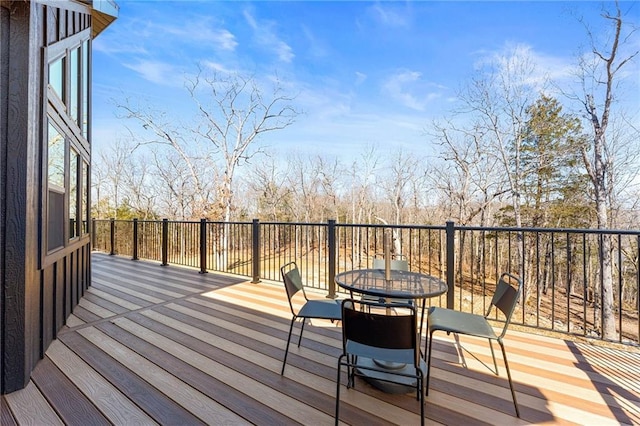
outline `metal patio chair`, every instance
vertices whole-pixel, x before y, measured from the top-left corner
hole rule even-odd
[[[448,334],[452,333],[479,337],[488,338],[495,369],[494,374],[498,375],[498,368],[493,347],[492,341],[496,340],[501,348],[513,401],[517,417],[520,417],[519,409],[510,372],[503,340],[509,326],[513,312],[518,302],[522,289],[522,281],[517,277],[508,273],[502,273],[485,316],[443,308],[432,307],[428,310],[427,319],[428,340],[427,345],[427,362],[426,391],[428,395],[432,349],[433,333],[437,331],[444,331]],[[488,319],[494,307],[504,315],[504,322],[501,332],[497,334]]]
[[[335,417],[335,425],[339,422],[341,376],[342,367],[347,367],[347,388],[355,387],[355,377],[360,376],[380,382],[399,383],[403,386],[415,386],[416,396],[421,405],[421,424],[424,424],[424,407],[425,387],[424,376],[426,367],[420,352],[420,337],[417,331],[416,310],[413,304],[383,304],[344,299],[342,308],[343,352],[338,359]],[[376,307],[402,307],[401,313],[390,315],[370,311],[358,305],[372,305]],[[403,368],[393,367],[384,367],[389,364],[405,364]],[[407,384],[407,380],[415,380],[415,384]]]
[[[339,301],[335,300],[311,300],[307,297],[296,262],[289,262],[280,268],[292,315],[284,358],[281,373],[283,376],[285,368],[293,327],[295,322],[298,318],[302,319],[302,323],[299,336],[298,347],[300,346],[302,336],[306,320],[314,318],[319,319],[325,319],[333,321],[341,319],[341,306]],[[294,302],[294,297],[304,304],[298,309]],[[296,297],[300,292],[302,294],[302,298]]]

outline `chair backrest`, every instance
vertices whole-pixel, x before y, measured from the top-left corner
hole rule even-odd
[[[292,301],[295,295],[301,290],[306,302],[307,298],[303,285],[300,273],[296,263],[293,261],[284,265],[280,268],[283,281],[286,291],[291,311],[295,315],[296,313]]]
[[[389,307],[398,308],[399,304],[383,304],[345,299],[342,304],[342,314],[343,346],[346,354],[346,346],[348,341],[376,348],[387,349],[394,349],[413,350],[413,356],[414,364],[419,363],[419,343],[417,331],[416,312],[414,306],[410,304],[402,305],[402,314],[389,315],[364,309],[362,309],[362,305],[369,305],[376,308],[384,308]]]
[[[408,271],[409,269],[408,265],[408,261],[404,259],[392,259],[390,266],[391,270]],[[385,269],[386,265],[385,264],[385,258],[373,258],[372,267],[374,269]]]
[[[511,318],[516,307],[522,291],[522,283],[521,279],[509,273],[503,273],[498,281],[492,300],[485,317],[489,317],[492,309],[494,307],[504,314],[504,327],[501,336],[504,336],[511,320]]]

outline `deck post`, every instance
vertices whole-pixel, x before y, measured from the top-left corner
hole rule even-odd
[[[115,255],[115,218],[110,218],[110,255]]]
[[[207,218],[201,218],[200,225],[200,269],[199,273],[203,274],[207,273]]]
[[[97,219],[93,218],[91,220],[91,250],[94,250],[96,246],[96,220]]]
[[[133,218],[133,227],[132,248],[132,260],[138,260],[138,218]]]
[[[455,261],[455,222],[451,221],[447,221],[446,224],[446,282],[448,287],[447,294],[447,308],[452,309],[454,308],[454,275],[455,269],[454,265]]]
[[[164,218],[162,222],[162,239],[161,243],[162,259],[162,266],[168,266],[168,219]]]
[[[252,224],[252,283],[256,284],[260,282],[260,232],[259,219],[253,219]]]
[[[336,268],[336,219],[328,220],[328,281],[328,298],[336,298],[336,286],[335,282]]]

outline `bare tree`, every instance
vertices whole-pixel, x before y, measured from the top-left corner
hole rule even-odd
[[[187,81],[186,86],[200,113],[201,122],[193,131],[197,136],[211,145],[214,154],[220,154],[222,167],[220,198],[223,205],[222,221],[230,221],[233,208],[233,187],[236,168],[262,151],[258,148],[253,149],[253,143],[260,134],[284,129],[293,123],[298,113],[292,105],[293,98],[284,94],[277,80],[271,93],[267,98],[254,77],[235,74],[224,76],[218,74],[208,77],[200,73],[195,78]]]
[[[544,81],[536,78],[535,66],[528,52],[520,48],[516,48],[500,59],[486,64],[480,73],[460,96],[464,106],[461,112],[471,114],[473,118],[473,137],[480,137],[491,145],[490,151],[499,161],[510,197],[514,224],[517,228],[522,226],[521,206],[522,202],[521,186],[524,172],[522,168],[522,141],[527,109],[533,102],[538,93],[544,88]]]
[[[153,168],[152,174],[160,181],[154,183],[158,188],[158,194],[163,197],[164,213],[184,220],[210,216],[219,212],[214,203],[216,192],[218,171],[214,160],[200,141],[187,136],[191,129],[180,124],[168,112],[155,110],[148,106],[142,106],[127,98],[123,103],[118,104],[122,118],[134,121],[141,125],[143,131],[141,133],[130,130],[130,137],[135,143],[132,150],[141,155],[151,155]],[[182,200],[178,205],[171,205],[171,202]]]
[[[380,159],[374,147],[369,147],[367,150],[360,154],[359,158],[352,163],[351,170],[349,177],[351,182],[349,195],[351,218],[352,223],[371,223],[373,218],[374,210],[374,200],[377,187],[379,183],[375,180],[379,170],[379,165]]]
[[[621,70],[632,62],[640,52],[632,48],[628,53],[622,48],[631,43],[631,36],[636,32],[636,28],[627,28],[620,6],[616,0],[614,13],[604,10],[601,16],[610,23],[613,29],[611,39],[603,44],[599,43],[595,36],[585,24],[590,43],[591,53],[580,57],[578,79],[582,89],[575,97],[581,104],[591,128],[591,144],[583,149],[582,155],[584,164],[593,186],[598,230],[612,227],[610,215],[616,183],[614,182],[616,162],[620,153],[614,146],[615,140],[608,131],[613,107],[619,87]],[[602,335],[606,339],[614,339],[617,337],[614,312],[612,243],[610,235],[603,235],[601,246]]]
[[[485,140],[483,133],[473,129],[460,128],[450,120],[443,123],[433,123],[432,128],[433,135],[442,147],[441,157],[444,161],[444,166],[434,168],[432,176],[435,186],[441,190],[446,195],[447,199],[443,204],[451,208],[449,217],[464,225],[475,224],[487,227],[489,219],[487,212],[494,201],[505,192],[506,181],[500,159],[496,156],[491,154],[489,141]]]
[[[94,208],[98,217],[113,217],[117,219],[121,218],[118,212],[122,210],[123,202],[128,196],[129,186],[126,181],[132,178],[132,163],[131,154],[133,149],[131,145],[123,140],[117,140],[97,155],[92,168],[93,177],[92,181],[95,204]]]
[[[277,164],[270,158],[262,163],[261,167],[256,167],[252,169],[247,184],[249,191],[248,196],[256,201],[258,209],[256,213],[258,218],[273,221],[285,221],[291,219],[291,206],[294,201],[291,187],[287,183],[289,179],[286,171],[279,170]]]
[[[124,174],[123,180],[127,190],[127,197],[129,205],[136,214],[136,217],[143,220],[155,218],[157,211],[156,201],[157,197],[157,192],[151,191],[149,185],[151,176],[149,164],[138,157],[130,157],[128,172]]]
[[[154,155],[156,169],[183,215],[217,216],[227,223],[231,220],[234,207],[234,184],[237,168],[262,151],[260,147],[254,147],[254,143],[261,134],[285,128],[292,124],[298,113],[291,104],[293,98],[286,96],[277,81],[273,84],[273,92],[267,96],[254,77],[235,74],[206,76],[201,69],[195,77],[186,80],[185,87],[196,107],[196,124],[180,124],[166,112],[139,107],[128,101],[119,105],[124,117],[138,122],[150,138],[138,141],[138,146],[153,145],[168,149],[164,153],[158,149]],[[220,264],[226,264],[226,228],[221,234],[218,246],[222,251],[218,253]],[[186,203],[194,203],[188,209]]]
[[[382,194],[386,202],[391,204],[393,223],[399,224],[406,223],[404,215],[405,214],[407,205],[411,199],[412,180],[414,180],[416,173],[420,168],[420,161],[418,157],[414,155],[409,155],[400,150],[388,157],[389,165],[385,177],[380,184],[382,190]]]
[[[298,221],[309,222],[319,220],[318,213],[322,210],[321,201],[321,181],[318,168],[319,166],[313,157],[304,157],[297,154],[289,157],[288,162],[290,167],[289,184],[291,190],[295,195],[296,202],[291,206],[294,214],[294,220]]]
[[[340,216],[340,201],[339,199],[342,186],[338,177],[346,174],[343,166],[337,158],[330,159],[317,155],[316,160],[318,164],[318,171],[320,180],[320,184],[325,201],[323,210],[325,216],[322,220],[333,218],[336,219]]]

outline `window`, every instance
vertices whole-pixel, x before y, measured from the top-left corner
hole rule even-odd
[[[49,64],[49,71],[48,82],[61,101],[65,102],[64,93],[64,57],[62,57]]]
[[[72,147],[70,150],[69,173],[69,214],[68,212],[69,220],[69,239],[76,238],[79,234],[78,218],[80,218],[78,196],[79,168],[80,155]]]
[[[89,232],[90,215],[89,202],[89,194],[90,188],[89,184],[90,180],[89,170],[89,166],[87,162],[83,160],[82,163],[82,186],[81,184],[82,196],[81,209],[79,214],[83,217],[81,229],[82,235],[88,234]]]
[[[90,214],[89,201],[90,163],[89,122],[90,100],[90,28],[76,35],[64,39],[46,48],[47,68],[48,72],[45,77],[46,107],[46,131],[44,135],[45,145],[42,168],[42,230],[43,240],[41,248],[43,253],[43,264],[53,261],[66,252],[59,250],[74,245],[88,235]]]
[[[82,134],[85,139],[88,139],[89,117],[89,40],[85,40],[82,45],[82,68],[81,70],[82,80],[81,105],[82,103],[81,120],[81,128]]]
[[[69,92],[69,110],[71,118],[78,124],[80,124],[80,115],[79,100],[80,94],[79,87],[81,72],[79,58],[79,48],[70,50],[69,65],[69,73],[70,77]]]
[[[64,211],[65,191],[64,180],[65,176],[64,172],[65,140],[56,127],[49,122],[48,127],[48,144],[47,157],[48,161],[47,170],[48,181],[47,190],[47,200],[48,213],[47,224],[47,250],[50,251],[64,246]]]
[[[47,156],[48,162],[48,185],[59,191],[64,191],[65,165],[64,166],[65,141],[58,129],[49,122],[48,129],[48,152]]]

